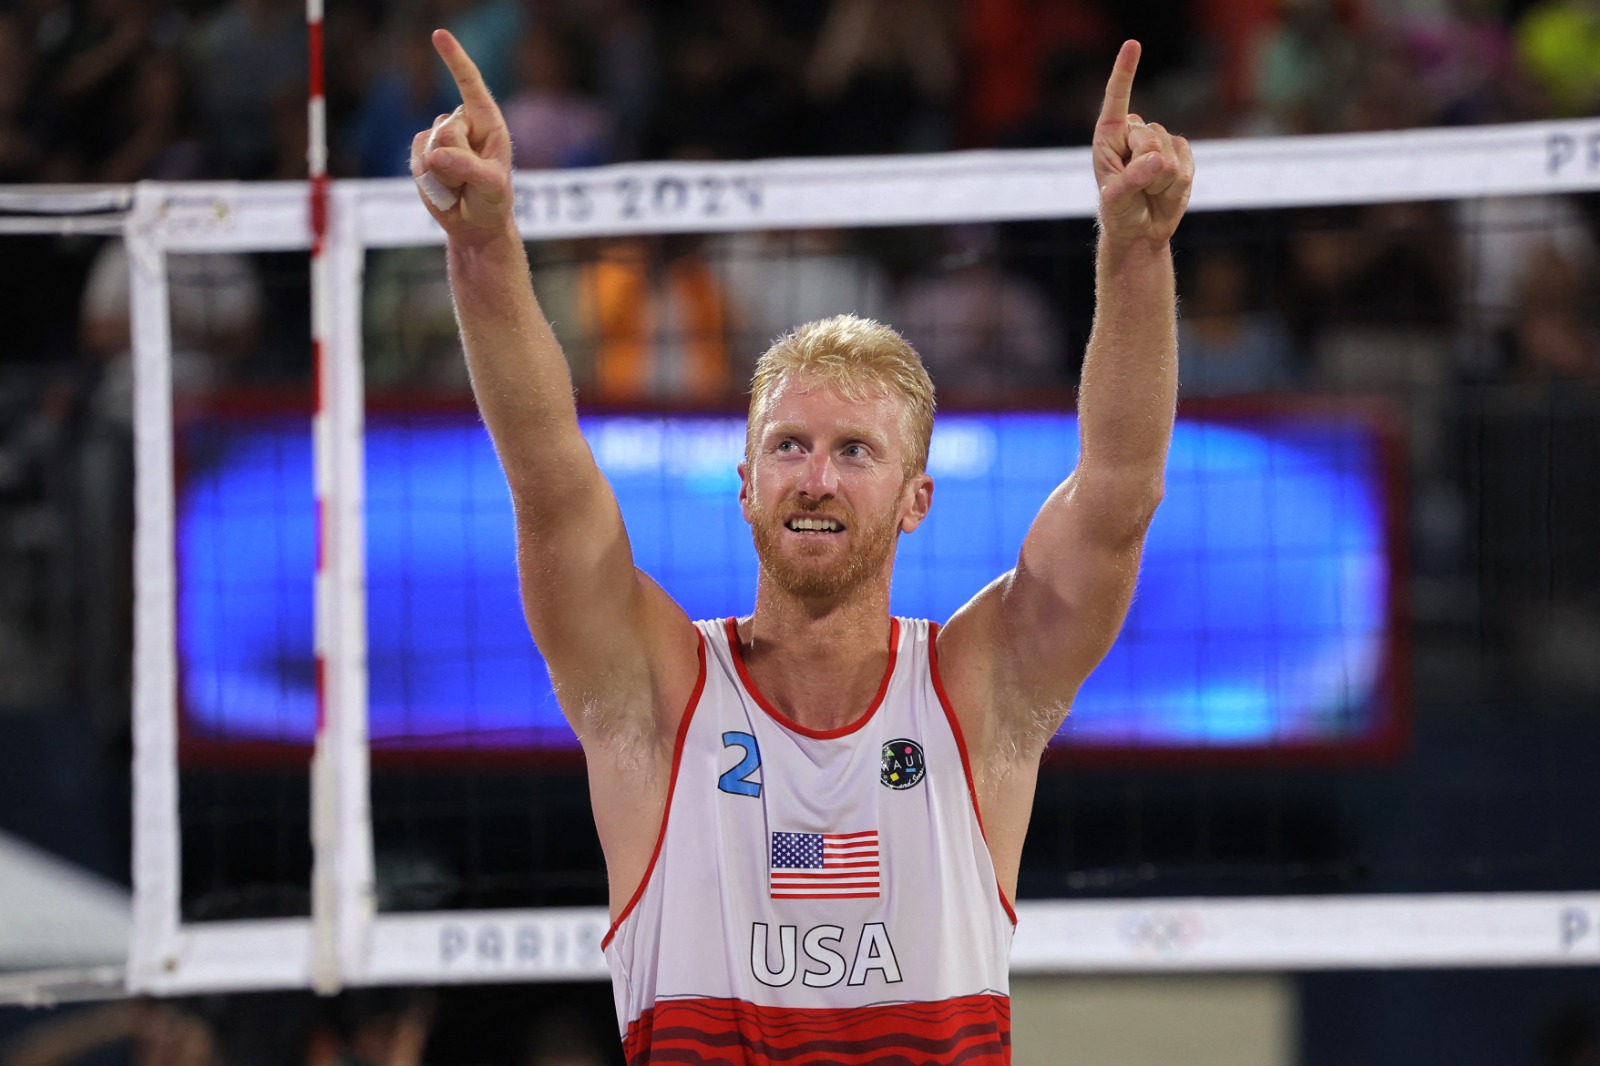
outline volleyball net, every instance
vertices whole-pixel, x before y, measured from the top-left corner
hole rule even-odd
[[[1195,198],[1177,241],[1183,389],[1168,482],[1127,626],[1047,755],[1019,884],[1017,972],[1585,965],[1600,960],[1600,794],[1590,770],[1600,639],[1593,476],[1600,461],[1599,341],[1584,296],[1599,270],[1600,125],[1563,123],[1198,143]],[[605,885],[581,761],[520,618],[509,499],[466,385],[437,230],[408,181],[334,181],[324,255],[332,307],[320,355],[268,371],[217,354],[241,318],[289,337],[307,319],[262,313],[303,296],[309,233],[304,185],[140,185],[115,219],[127,252],[136,470],[135,921],[128,987],[153,992],[602,977]],[[933,517],[899,549],[893,610],[943,619],[1013,561],[1028,521],[1077,456],[1071,391],[1092,311],[1095,190],[1087,149],[747,163],[665,163],[517,175],[517,209],[540,297],[574,368],[585,435],[621,500],[637,560],[697,618],[747,612],[757,567],[735,500],[748,368],[775,334],[804,320],[849,311],[892,322],[925,355],[942,400],[929,466],[938,489]]]

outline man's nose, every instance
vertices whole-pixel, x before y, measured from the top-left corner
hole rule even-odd
[[[802,494],[815,499],[823,499],[832,497],[836,490],[838,482],[837,470],[830,454],[818,450],[808,457],[805,472],[800,488]]]

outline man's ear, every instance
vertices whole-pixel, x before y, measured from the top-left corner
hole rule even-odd
[[[933,479],[925,473],[918,473],[908,481],[905,500],[907,508],[900,522],[900,530],[905,533],[913,532],[926,517],[931,507],[934,484]]]
[[[740,462],[737,467],[740,483],[738,498],[742,514],[748,525],[751,521],[749,498],[749,471],[747,462]]]

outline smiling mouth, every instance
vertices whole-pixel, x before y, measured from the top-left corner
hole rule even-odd
[[[793,532],[810,535],[823,536],[841,533],[846,527],[836,519],[823,517],[794,517],[785,522],[785,528]]]

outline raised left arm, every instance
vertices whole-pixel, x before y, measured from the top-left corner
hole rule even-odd
[[[1188,202],[1194,167],[1187,142],[1127,112],[1140,46],[1125,43],[1112,73],[1094,141],[1095,176],[1100,189],[1100,229],[1096,274],[1096,312],[1080,385],[1078,409],[1081,450],[1077,467],[1044,504],[1025,539],[1016,567],[993,583],[953,618],[939,639],[948,682],[965,693],[956,700],[968,741],[993,779],[1006,777],[1010,765],[1035,763],[1089,673],[1110,649],[1133,597],[1146,530],[1163,493],[1165,463],[1173,428],[1177,386],[1176,307],[1170,240]]]

